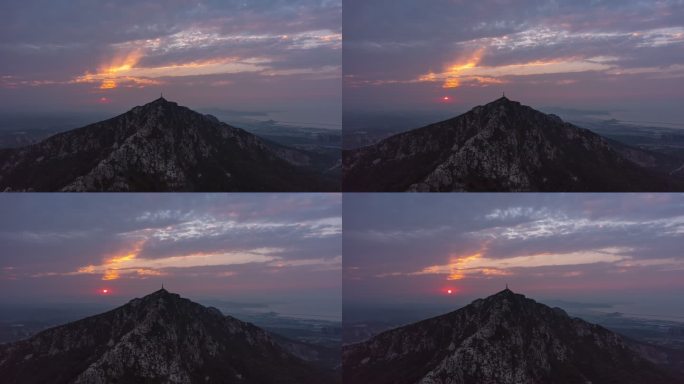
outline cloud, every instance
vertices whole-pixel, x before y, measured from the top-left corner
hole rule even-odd
[[[485,194],[454,196],[448,195],[413,196],[409,195],[385,195],[381,198],[367,194],[345,196],[344,269],[345,286],[351,300],[367,297],[393,297],[397,295],[428,297],[446,286],[473,289],[493,289],[507,281],[534,291],[554,290],[571,293],[592,287],[611,290],[629,284],[655,290],[674,289],[671,283],[681,277],[684,260],[679,251],[684,225],[684,202],[679,194]]]
[[[33,197],[27,196],[9,197],[0,201],[0,238],[5,246],[3,265],[14,280],[45,278],[92,276],[107,281],[164,277],[181,279],[199,268],[213,268],[224,276],[235,276],[241,273],[236,267],[249,264],[258,265],[265,271],[271,270],[286,274],[294,270],[309,270],[315,273],[341,269],[341,199],[339,195],[300,194],[294,195],[272,194],[236,194],[232,195],[210,194],[173,194],[152,196],[143,194],[134,196],[100,195],[79,199],[69,195]]]
[[[15,61],[27,55],[65,54],[69,51],[78,58],[91,52],[90,60],[81,60],[81,73],[77,61],[71,67],[71,81],[78,83],[97,83],[100,90],[115,89],[118,84],[127,82],[142,87],[161,84],[157,78],[221,74],[252,73],[267,76],[280,76],[282,71],[292,68],[287,65],[289,56],[294,52],[315,50],[318,55],[336,57],[341,47],[341,23],[341,4],[334,2],[301,1],[286,7],[270,2],[257,2],[237,7],[231,4],[200,2],[194,6],[187,4],[180,5],[174,10],[160,11],[154,2],[143,2],[118,6],[116,10],[106,5],[90,4],[77,10],[79,14],[101,13],[99,17],[81,20],[78,24],[83,33],[79,34],[56,20],[38,23],[35,31],[29,31],[21,25],[10,23],[4,27],[4,38],[0,43],[0,51],[12,52]],[[63,71],[62,78],[37,78],[39,71],[28,72],[31,68],[16,67],[16,71],[9,67],[2,71],[18,75],[23,71],[23,78],[32,77],[32,81],[54,81],[50,84],[68,83],[69,73]],[[30,7],[14,3],[9,8],[10,13],[30,24],[29,19],[42,17],[44,12],[29,13]],[[69,4],[54,5],[51,12],[65,16],[76,10]],[[296,23],[277,23],[273,21],[292,15],[300,21]],[[297,67],[303,74],[305,70],[317,71],[316,67]],[[82,68],[97,59],[97,68]],[[147,14],[144,24],[136,12]],[[49,34],[40,35],[41,28],[50,28]],[[110,32],[103,29],[117,24]]]
[[[297,0],[288,2],[277,0],[238,2],[206,0],[192,2],[174,0],[163,4],[146,0],[81,4],[65,1],[38,4],[11,1],[3,6],[4,23],[0,27],[0,88],[4,89],[0,101],[9,110],[35,110],[36,105],[62,110],[78,110],[94,108],[115,112],[148,101],[162,89],[176,100],[196,108],[223,107],[252,109],[256,108],[281,109],[290,121],[321,121],[319,115],[325,115],[324,122],[339,122],[339,107],[332,111],[330,105],[339,104],[341,75],[342,19],[342,1]]]
[[[393,1],[372,0],[345,4],[344,74],[345,104],[348,109],[446,109],[458,105],[473,107],[501,94],[502,89],[528,103],[554,104],[566,107],[614,106],[620,102],[647,101],[650,113],[674,96],[674,92],[684,78],[679,66],[684,58],[684,29],[680,21],[684,15],[684,5],[676,1],[647,2],[639,0],[622,1],[618,4],[588,1],[569,2],[524,0],[515,2],[495,0],[476,2],[437,0],[417,6],[414,2],[403,0]],[[452,103],[438,103],[445,94],[451,97]],[[667,113],[682,117],[671,106]],[[676,81],[677,86],[667,83],[665,79]]]
[[[68,272],[64,275],[83,274],[91,274],[102,275],[102,280],[115,280],[120,278],[124,275],[133,274],[138,277],[157,276],[167,274],[163,271],[170,268],[184,268],[218,266],[227,266],[252,263],[264,263],[278,260],[277,254],[281,250],[276,248],[259,248],[240,252],[214,253],[206,254],[202,253],[185,255],[181,255],[150,259],[138,257],[139,248],[129,253],[107,259],[104,264],[83,266],[74,272]]]
[[[531,268],[557,266],[580,265],[599,263],[609,263],[626,262],[628,258],[622,255],[625,250],[617,248],[608,248],[568,253],[547,253],[509,257],[510,258],[489,258],[480,253],[466,256],[459,256],[453,257],[450,263],[443,265],[434,265],[426,267],[419,271],[409,273],[408,275],[422,275],[427,274],[446,275],[448,280],[461,280],[468,275],[477,274],[488,276],[504,276],[512,274],[511,269]],[[628,263],[619,265],[634,265]]]

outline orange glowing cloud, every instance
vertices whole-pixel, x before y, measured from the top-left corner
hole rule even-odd
[[[100,72],[108,74],[115,75],[122,72],[127,71],[136,66],[139,62],[143,55],[142,51],[138,49],[114,56],[109,62],[100,67]]]
[[[159,271],[151,269],[140,268],[135,270],[136,274],[139,276],[158,276],[165,275],[160,271]]]
[[[480,48],[464,60],[460,60],[458,63],[450,65],[445,73],[446,78],[443,84],[442,88],[456,88],[460,86],[460,77],[463,71],[473,68],[477,67],[481,60],[483,56],[484,52],[484,48]]]
[[[116,280],[125,276],[143,278],[166,275],[165,269],[172,268],[178,269],[183,268],[236,265],[254,263],[272,263],[282,262],[281,267],[293,267],[311,265],[318,265],[326,267],[332,264],[341,264],[341,258],[330,261],[321,259],[311,260],[297,260],[283,261],[275,255],[283,251],[279,248],[257,248],[245,251],[210,253],[196,253],[163,257],[151,259],[139,256],[143,248],[144,241],[140,241],[133,244],[125,251],[105,259],[101,265],[90,265],[79,268],[76,272],[69,272],[68,275],[79,274],[102,274],[102,280]]]
[[[453,261],[449,264],[450,272],[447,278],[449,280],[462,280],[465,276],[464,269],[466,269],[469,264],[478,259],[482,257],[482,253],[477,253],[463,257],[458,257],[451,260]]]
[[[489,276],[507,276],[512,274],[511,272],[500,269],[492,268],[484,268],[479,271],[484,275]]]
[[[126,264],[136,259],[144,244],[144,241],[139,241],[133,244],[132,244],[130,248],[120,254],[107,258],[102,265],[98,266],[92,265],[85,266],[77,269],[76,274],[90,274],[103,273],[102,280],[115,280],[121,277],[120,271]]]
[[[111,270],[111,269],[106,271],[102,278],[102,280],[115,280],[120,278],[120,274],[115,270]]]
[[[162,83],[161,78],[169,77],[192,76],[249,72],[261,72],[268,68],[264,65],[270,60],[258,58],[249,58],[229,57],[169,64],[164,66],[148,67],[139,65],[141,60],[144,56],[143,51],[139,49],[118,54],[99,67],[96,73],[87,72],[73,79],[72,83],[97,83],[100,90],[108,90],[115,89],[123,85],[130,87],[144,87],[150,85],[157,85]]]
[[[484,251],[469,255],[452,257],[448,264],[428,266],[419,271],[400,275],[425,275],[429,274],[446,275],[447,280],[460,280],[470,276],[479,277],[505,276],[513,274],[512,268],[532,268],[550,266],[566,266],[599,263],[619,263],[629,258],[622,255],[631,249],[610,247],[579,252],[563,253],[543,253],[503,258],[491,258],[484,255]]]
[[[485,51],[483,47],[453,64],[448,65],[446,69],[440,73],[431,72],[420,76],[411,82],[441,82],[443,88],[450,89],[466,86],[486,86],[506,83],[510,81],[505,77],[512,76],[523,76],[594,71],[605,71],[614,68],[610,57],[598,57],[584,58],[572,57],[549,60],[537,60],[528,62],[496,66],[486,66],[480,65]]]
[[[118,87],[118,81],[121,73],[128,71],[135,67],[143,56],[142,50],[137,49],[117,54],[99,67],[97,74],[87,72],[83,75],[78,77],[73,81],[76,83],[91,83],[100,82],[99,89],[104,90],[114,89]],[[125,77],[122,79],[135,82],[135,78]]]
[[[154,67],[139,67],[126,69],[120,73],[135,77],[152,78],[169,77],[192,76],[233,73],[250,72],[258,72],[266,69],[264,64],[269,62],[268,60],[255,58],[249,59],[243,59],[236,57],[227,57],[223,58],[172,64],[170,65]]]
[[[113,89],[117,87],[117,83],[112,79],[103,79],[99,88],[102,89]]]
[[[436,265],[427,267],[420,271],[412,274],[420,275],[423,274],[446,274],[448,280],[460,280],[466,277],[467,274],[471,264],[482,257],[482,253],[478,252],[470,255],[452,258],[449,264],[445,265]]]

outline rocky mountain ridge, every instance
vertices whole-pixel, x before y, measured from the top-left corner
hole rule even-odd
[[[270,334],[255,326],[223,314],[217,309],[200,305],[163,289],[139,299],[134,299],[120,307],[105,313],[46,330],[26,340],[0,346],[0,376],[4,383],[202,383],[310,383],[335,382],[334,378],[291,354],[281,347]]]
[[[0,149],[0,190],[9,191],[326,191],[339,189],[338,184],[318,171],[317,155],[266,141],[246,131],[221,122],[215,117],[198,113],[162,98],[137,107],[119,116],[81,128],[57,134],[38,143],[22,148]]]
[[[460,116],[390,137],[371,146],[343,151],[343,190],[348,191],[655,191],[684,190],[682,181],[654,171],[646,166],[650,159],[643,150],[619,147],[593,132],[564,122],[558,116],[545,114],[504,97],[483,106],[479,106]]]
[[[393,384],[538,383],[681,383],[682,379],[676,379],[637,354],[622,337],[602,327],[568,316],[561,308],[551,308],[507,289],[484,299],[478,299],[467,306],[447,314],[384,332],[364,342],[343,346],[343,366],[344,382],[355,383]]]

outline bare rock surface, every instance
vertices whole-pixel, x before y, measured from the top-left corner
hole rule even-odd
[[[0,376],[2,383],[72,383],[79,384],[134,383],[281,383],[286,384],[335,382],[327,374],[289,353],[279,345],[269,333],[253,325],[223,314],[215,308],[208,308],[162,289],[140,299],[134,299],[125,305],[108,312],[44,331],[26,340],[0,346]]]
[[[590,131],[562,121],[558,116],[545,114],[503,97],[483,106],[479,106],[460,116],[390,137],[373,145],[343,152],[343,191],[632,191],[653,191],[684,190],[682,181],[646,168],[653,161],[651,155],[642,150],[631,148],[609,141]]]
[[[343,346],[343,371],[345,383],[404,384],[456,384],[479,383],[503,384],[568,383],[682,383],[636,353],[622,337],[602,327],[568,316],[561,308],[551,308],[507,289],[484,299],[479,299],[456,311],[382,333],[364,342]]]
[[[135,108],[114,118],[55,135],[35,144],[25,147],[0,150],[0,191],[324,191],[337,190],[339,186],[321,176],[312,166],[312,154],[266,141],[246,131],[221,122],[213,116],[201,114],[162,98]]]

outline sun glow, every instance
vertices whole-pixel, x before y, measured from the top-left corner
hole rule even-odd
[[[178,63],[172,63],[160,66],[141,66],[140,61],[144,56],[142,50],[134,50],[129,52],[118,54],[99,67],[96,73],[87,72],[73,79],[73,83],[97,83],[100,90],[112,90],[122,86],[131,87],[142,87],[161,84],[161,78],[170,77],[193,76],[264,71],[269,60],[256,58],[225,57],[212,59]]]
[[[140,242],[133,245],[133,250],[104,260],[101,265],[87,265],[70,274],[102,274],[102,280],[108,281],[128,277],[145,278],[166,275],[165,268],[182,268],[236,265],[252,263],[275,263],[279,261],[278,253],[283,251],[279,248],[258,248],[242,251],[211,253],[195,253],[156,258],[139,257],[144,243]],[[293,260],[280,265],[284,267],[322,263],[320,260],[310,260],[302,261]]]
[[[440,265],[427,267],[419,272],[413,274],[448,274],[447,280],[460,280],[466,277],[466,270],[469,269],[469,265],[474,261],[482,257],[482,253],[475,253],[470,255],[457,257],[452,257],[450,263],[446,265]]]
[[[117,83],[112,79],[104,79],[101,84],[99,88],[102,89],[113,89],[117,87]]]
[[[486,49],[481,48],[457,61],[447,65],[443,72],[439,73],[431,72],[420,76],[410,82],[442,82],[442,88],[450,89],[468,86],[486,87],[491,85],[504,84],[510,82],[509,76],[527,76],[594,71],[605,71],[615,67],[610,58],[598,56],[594,57],[564,57],[547,60],[538,60],[494,66],[482,65],[481,64]]]
[[[127,264],[135,260],[141,251],[145,241],[138,241],[131,245],[131,248],[120,255],[116,255],[106,259],[101,266],[90,265],[78,268],[76,272],[78,274],[89,274],[102,273],[103,275],[101,279],[106,281],[119,279],[121,270],[126,269]],[[155,272],[151,272],[146,269],[139,269],[141,275],[156,275]]]
[[[450,66],[445,73],[446,78],[443,84],[442,88],[455,88],[459,87],[461,83],[460,78],[461,73],[466,70],[477,67],[481,60],[483,56],[484,52],[484,48],[480,48],[463,61],[457,63]]]
[[[110,74],[116,74],[125,71],[129,70],[137,65],[143,56],[142,50],[134,50],[116,56],[106,64],[101,67],[99,71]]]
[[[111,60],[101,66],[95,74],[87,72],[83,75],[76,78],[74,82],[83,83],[100,82],[99,89],[104,90],[114,89],[118,87],[117,79],[122,72],[128,71],[135,67],[143,56],[142,51],[139,49],[115,55]]]
[[[513,268],[532,268],[550,266],[565,266],[604,262],[612,263],[625,261],[629,258],[623,255],[626,249],[613,247],[559,254],[547,252],[503,258],[490,258],[481,253],[476,253],[464,256],[452,256],[448,264],[428,266],[419,271],[408,273],[408,275],[426,275],[430,274],[445,275],[447,280],[459,280],[469,277],[491,278],[501,276],[508,276],[514,274]]]

